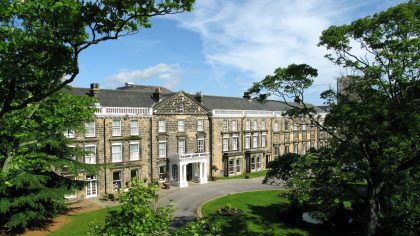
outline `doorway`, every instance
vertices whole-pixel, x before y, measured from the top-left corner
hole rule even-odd
[[[187,181],[192,181],[193,176],[193,172],[192,163],[188,164],[187,165],[186,170],[187,174],[186,172],[187,176],[185,177],[187,177]]]

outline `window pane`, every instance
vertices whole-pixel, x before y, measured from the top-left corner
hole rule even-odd
[[[88,137],[95,137],[95,122],[89,122],[85,124],[85,136]]]
[[[121,145],[112,145],[112,162],[121,162],[122,160],[122,152],[121,154],[122,149]]]
[[[203,120],[198,120],[197,123],[197,131],[203,131],[204,129],[204,124]]]
[[[130,124],[131,128],[131,135],[139,135],[139,130],[138,121],[136,120],[132,120]]]
[[[112,136],[121,136],[121,121],[119,120],[113,120],[112,123]]]
[[[130,144],[130,160],[139,160],[139,144]]]

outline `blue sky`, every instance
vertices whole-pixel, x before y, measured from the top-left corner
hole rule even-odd
[[[328,51],[316,46],[321,32],[331,25],[339,25],[349,23],[354,20],[386,9],[401,2],[401,0],[197,0],[193,12],[170,16],[152,18],[153,28],[143,30],[135,35],[93,46],[80,55],[80,73],[72,85],[79,87],[88,87],[90,83],[99,83],[101,88],[115,88],[121,86],[126,82],[133,82],[139,84],[164,86],[175,91],[182,90],[193,93],[201,90],[204,95],[241,96],[256,81],[263,79],[268,74],[272,74],[275,68],[284,67],[292,63],[306,63],[318,69],[319,75],[312,88],[307,91],[305,100],[320,105],[319,93],[331,86],[335,86],[335,78],[346,72],[331,63],[323,57]]]

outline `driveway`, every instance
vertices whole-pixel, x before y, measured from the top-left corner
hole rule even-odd
[[[162,196],[159,201],[159,205],[165,206],[172,200],[177,210],[174,215],[174,220],[172,227],[176,228],[197,217],[197,209],[200,204],[206,201],[216,197],[232,193],[256,190],[277,189],[281,188],[283,186],[262,184],[263,178],[256,178],[254,179],[239,179],[212,181],[206,184],[190,184],[190,187],[173,190],[162,190],[161,193]]]

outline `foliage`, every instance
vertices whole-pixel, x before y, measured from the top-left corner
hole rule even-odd
[[[268,163],[267,170],[268,168],[268,170],[263,181],[263,183],[265,183],[270,179],[274,178],[275,179],[289,180],[291,176],[293,168],[292,169],[292,164],[296,162],[300,156],[299,154],[292,153],[288,153]]]
[[[418,189],[418,177],[420,158],[419,150],[420,136],[420,85],[419,76],[420,21],[420,1],[416,0],[404,3],[374,15],[357,20],[349,25],[332,26],[322,33],[319,45],[333,52],[325,56],[335,64],[344,67],[350,74],[340,79],[341,86],[339,94],[330,89],[321,94],[331,108],[324,122],[309,111],[303,99],[303,91],[312,84],[306,71],[301,68],[302,73],[277,73],[286,69],[277,69],[274,76],[268,76],[261,82],[254,84],[250,91],[263,98],[270,94],[280,95],[282,99],[286,93],[301,96],[301,105],[289,104],[294,108],[288,114],[294,117],[306,116],[322,130],[331,134],[330,147],[308,153],[294,162],[283,166],[278,165],[279,170],[291,165],[293,171],[278,177],[287,178],[289,185],[294,187],[296,195],[300,201],[309,203],[323,210],[325,214],[331,216],[339,203],[347,198],[362,203],[364,235],[372,235],[380,229],[388,228],[388,232],[404,232],[408,234],[416,234],[418,226],[419,196],[411,191]],[[359,45],[363,52],[359,54],[351,47]],[[391,221],[400,218],[400,225],[390,223]],[[354,184],[359,182],[367,183],[362,185]],[[405,231],[399,231],[403,226]]]
[[[38,102],[58,91],[74,80],[79,72],[78,61],[81,52],[95,44],[133,34],[144,28],[151,28],[150,18],[154,16],[178,13],[191,10],[194,0],[167,0],[163,1],[147,0],[113,1],[35,0],[5,0],[0,2],[0,59],[0,118],[10,111],[21,109],[30,104]]]
[[[185,226],[174,232],[172,235],[177,236],[218,236],[222,235],[222,232],[220,226],[217,222],[213,222],[213,220],[210,216],[210,218],[200,218],[190,223],[189,223]]]
[[[84,184],[66,178],[57,174],[59,170],[67,169],[70,174],[82,169],[89,171],[95,171],[94,167],[73,161],[70,157],[83,155],[83,151],[68,147],[69,141],[62,133],[69,129],[82,130],[85,122],[92,119],[94,111],[93,106],[94,100],[87,97],[76,97],[66,92],[62,92],[46,99],[40,103],[30,105],[26,108],[8,113],[0,119],[3,126],[0,132],[0,165],[2,169],[0,176],[1,181],[0,190],[0,227],[10,232],[20,231],[28,227],[41,227],[64,208],[64,195],[72,192]]]
[[[96,235],[163,235],[167,234],[168,227],[172,217],[172,215],[175,210],[172,205],[165,207],[157,207],[158,193],[159,186],[155,185],[148,185],[137,180],[138,179],[133,179],[132,186],[127,192],[120,192],[119,200],[122,204],[121,209],[114,211],[110,211],[106,217],[104,225],[96,223],[92,225],[92,229],[90,233]]]

